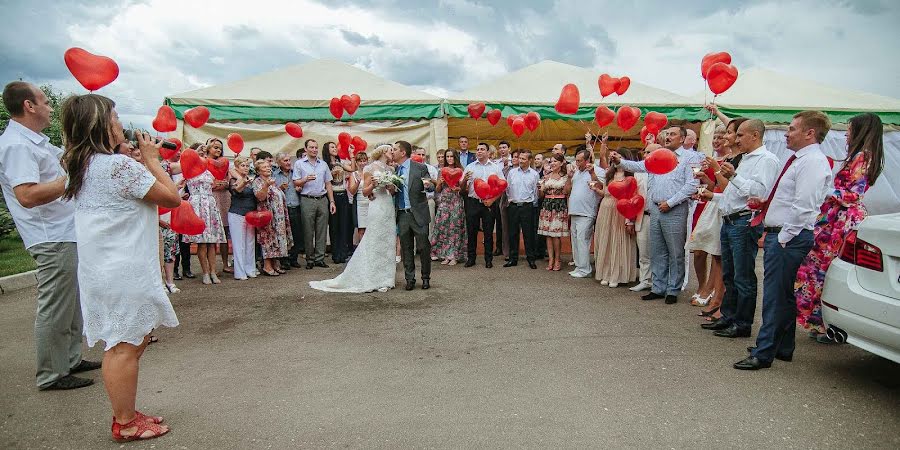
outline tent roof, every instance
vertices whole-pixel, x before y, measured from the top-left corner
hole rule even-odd
[[[498,104],[537,105],[555,105],[563,86],[572,82],[578,87],[581,99],[581,106],[590,106],[595,107],[601,104],[672,106],[683,106],[691,103],[690,99],[674,93],[642,84],[633,79],[627,92],[623,96],[612,95],[603,100],[599,92],[598,81],[601,71],[579,67],[550,60],[545,60],[490,81],[450,97],[450,103],[463,104],[474,102],[481,102]]]
[[[834,87],[760,68],[753,68],[739,74],[737,81],[729,90],[717,97],[716,103],[721,106],[734,109],[791,110],[801,110],[812,109],[829,111],[876,112],[900,112],[900,100],[874,94]],[[705,94],[701,92],[691,97],[694,103],[702,104],[704,98],[711,99],[711,94]]]
[[[352,93],[360,95],[361,105],[440,104],[441,98],[380,77],[348,64],[328,59],[317,59],[309,62],[280,69],[238,80],[167,97],[171,104],[230,106],[327,107],[331,98]]]

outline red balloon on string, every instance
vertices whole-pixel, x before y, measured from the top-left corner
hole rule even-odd
[[[226,141],[228,146],[235,154],[239,154],[243,150],[244,142],[242,136],[238,133],[231,133],[227,135],[227,139]]]
[[[349,148],[352,142],[352,137],[349,133],[345,132],[341,132],[338,136],[338,156],[342,159],[350,159]],[[327,151],[327,149],[324,150]]]
[[[610,182],[607,188],[608,192],[616,199],[627,199],[632,197],[637,192],[638,186],[634,177],[630,176],[618,181],[614,181]]]
[[[330,113],[337,119],[340,120],[344,112],[344,108],[340,98],[334,97],[330,100],[329,109]]]
[[[473,103],[468,105],[467,110],[471,118],[478,120],[482,116],[486,107],[484,103]]]
[[[704,56],[701,61],[701,75],[704,79],[708,79],[708,72],[711,67],[715,64],[721,62],[727,64],[731,64],[732,58],[730,54],[726,52],[719,52],[717,53],[709,53]]]
[[[508,185],[507,180],[500,178],[497,174],[493,174],[488,177],[487,182],[489,186],[491,191],[490,193],[491,197],[489,198],[494,198],[500,196],[506,189]]]
[[[173,109],[169,105],[164,105],[159,108],[156,116],[152,122],[153,129],[162,133],[175,131],[177,127],[176,117]]]
[[[663,129],[668,122],[666,115],[655,111],[651,111],[645,115],[644,122],[649,132],[656,134]]]
[[[603,105],[604,106],[598,106],[595,112],[595,120],[600,127],[604,127],[612,123],[616,116],[616,113],[607,106]]]
[[[265,227],[271,223],[273,216],[272,212],[268,210],[258,211],[249,211],[245,216],[245,221],[250,225],[256,228],[261,228]]]
[[[598,80],[598,84],[602,98],[611,95],[616,92],[620,85],[620,82],[618,78],[611,77],[610,75],[603,73],[605,74],[601,74]]]
[[[365,151],[367,147],[367,142],[359,136],[354,136],[351,140],[351,144],[354,148],[354,156],[359,153]]]
[[[445,182],[452,188],[458,186],[462,178],[463,173],[462,169],[458,168],[445,167],[441,169],[441,175]]]
[[[616,203],[616,208],[619,213],[623,215],[626,219],[633,220],[640,214],[643,212],[645,201],[643,197],[639,195],[637,195],[628,199],[619,199]]]
[[[521,117],[517,117],[513,122],[511,128],[513,132],[517,137],[521,137],[524,132],[526,127],[525,124],[525,120]]]
[[[576,85],[570,83],[563,87],[559,98],[555,106],[556,111],[562,114],[570,115],[577,114],[580,102],[580,96],[579,91]]]
[[[482,179],[478,178],[474,180],[474,188],[476,195],[483,200],[491,198],[492,189],[488,182]]]
[[[540,115],[536,111],[531,111],[526,114],[524,120],[526,128],[530,131],[533,131],[540,125],[541,121]]]
[[[720,62],[712,65],[707,72],[707,79],[710,89],[714,94],[718,95],[726,91],[734,84],[738,77],[738,72],[737,68],[729,64]]]
[[[81,48],[74,47],[68,49],[64,54],[64,60],[67,67],[79,83],[90,91],[95,91],[109,84],[116,79],[119,73],[119,68],[115,61],[108,57],[93,54]]]
[[[210,117],[210,113],[208,109],[204,106],[198,106],[187,110],[184,114],[184,121],[188,123],[191,127],[195,128],[199,128],[208,122]]]
[[[197,216],[190,202],[183,200],[180,206],[172,210],[170,225],[172,230],[179,234],[188,235],[197,235],[201,234],[205,231],[206,225],[204,221]]]
[[[502,114],[500,110],[496,109],[492,109],[488,112],[487,117],[487,119],[489,123],[493,126],[494,126],[498,123],[502,116]]]
[[[629,89],[631,80],[628,76],[624,76],[619,79],[619,84],[616,90],[615,89],[616,94],[620,96],[625,94],[625,92]]]
[[[222,157],[217,159],[207,158],[207,168],[216,180],[225,180],[228,174],[229,164],[229,159]]]
[[[187,149],[182,153],[180,162],[182,173],[186,179],[191,179],[200,175],[207,170],[207,165],[206,158],[201,158],[195,149]]]
[[[303,135],[303,131],[300,125],[296,123],[290,122],[285,125],[285,130],[288,134],[294,138],[301,138]]]
[[[628,106],[621,106],[617,112],[616,117],[616,123],[623,131],[627,131],[633,127],[636,124],[640,117],[641,112],[639,108]]]
[[[678,165],[678,159],[674,152],[665,148],[659,148],[659,149],[652,151],[649,156],[645,159],[645,166],[648,172],[659,175],[668,173],[675,169]]]
[[[343,95],[341,98],[341,103],[343,108],[348,114],[352,116],[357,110],[360,104],[361,100],[358,94],[352,94],[350,95]]]

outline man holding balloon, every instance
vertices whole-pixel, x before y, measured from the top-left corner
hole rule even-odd
[[[461,185],[466,196],[466,220],[468,251],[465,267],[472,267],[475,263],[477,244],[477,236],[479,229],[484,230],[484,255],[486,268],[492,268],[493,248],[493,233],[495,222],[494,212],[492,207],[503,192],[485,192],[477,186],[488,182],[491,177],[505,181],[501,166],[493,163],[489,159],[489,151],[487,143],[479,143],[476,148],[476,160],[466,167]]]

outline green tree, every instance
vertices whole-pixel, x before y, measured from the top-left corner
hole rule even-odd
[[[40,85],[40,88],[48,98],[53,109],[50,126],[43,132],[50,138],[50,142],[54,145],[60,147],[62,146],[60,117],[59,112],[59,107],[67,94],[58,91],[50,84]],[[4,131],[10,118],[10,116],[4,104],[0,101],[0,134]]]

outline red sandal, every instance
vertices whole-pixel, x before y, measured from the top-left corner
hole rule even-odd
[[[134,419],[128,423],[124,424],[120,424],[113,418],[111,430],[113,439],[117,442],[127,442],[139,440],[146,440],[159,437],[168,433],[171,429],[163,429],[161,425],[153,422],[148,416],[138,413]],[[135,428],[135,434],[128,436],[122,436],[122,430]],[[148,431],[155,433],[149,436],[143,436]]]
[[[156,424],[160,424],[164,422],[164,418],[160,416],[148,416],[139,411],[135,411],[137,417],[142,418]]]

